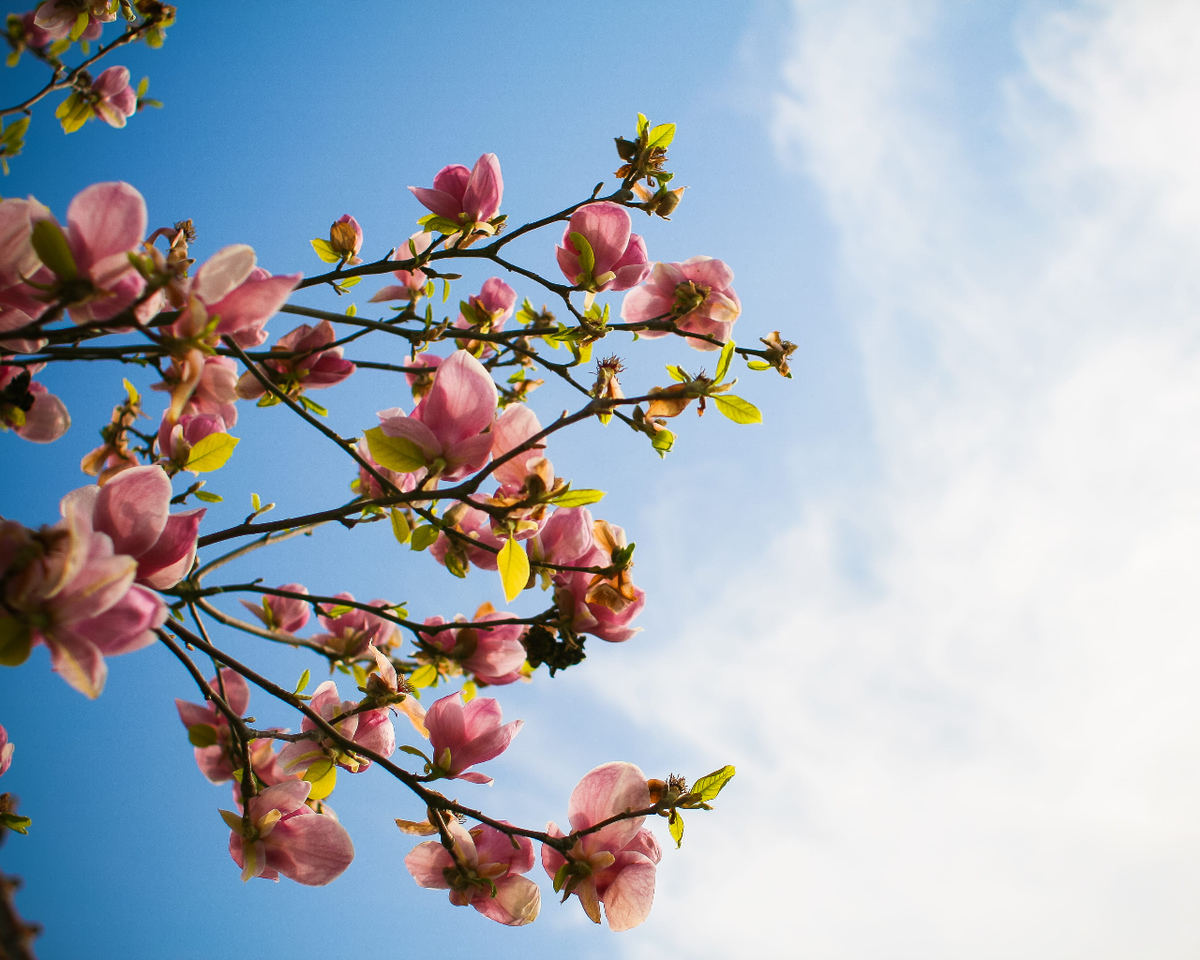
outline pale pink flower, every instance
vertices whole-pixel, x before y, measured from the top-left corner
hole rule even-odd
[[[405,859],[405,865],[420,887],[449,890],[450,902],[458,906],[469,905],[491,920],[507,925],[525,925],[536,919],[540,908],[540,891],[536,883],[521,875],[531,869],[534,863],[533,843],[526,837],[512,837],[489,825],[479,825],[469,831],[455,820],[450,818],[446,826],[455,846],[453,854],[437,841],[427,841],[417,845]]]
[[[280,874],[304,885],[325,885],[340,876],[353,860],[353,845],[347,832],[332,816],[316,813],[305,802],[312,786],[307,781],[293,780],[274,785],[248,800],[245,819],[236,813],[222,810],[222,816],[231,828],[230,855],[242,871],[243,882],[255,877],[277,880]]]
[[[256,605],[243,600],[242,604],[261,621],[268,630],[289,634],[293,634],[304,627],[309,620],[311,608],[308,602],[296,598],[268,595],[264,595],[260,604]],[[298,583],[282,584],[279,589],[295,593],[308,594],[307,587]]]
[[[423,271],[417,270],[400,269],[393,272],[393,276],[400,281],[399,285],[391,285],[383,287],[368,302],[379,302],[397,299],[415,301],[422,297],[429,279]],[[432,235],[421,231],[413,235],[393,251],[393,259],[400,261],[410,260],[423,254],[432,242]]]
[[[452,529],[465,536],[466,540],[440,532],[429,551],[436,561],[445,566],[449,563],[447,558],[453,556],[484,570],[497,570],[497,552],[506,541],[493,533],[491,517],[486,512],[473,507],[455,509]],[[491,551],[471,545],[471,541],[493,547]]]
[[[497,419],[492,430],[492,455],[495,460],[519,447],[543,429],[534,411],[522,402],[508,405]],[[544,441],[504,462],[494,469],[492,474],[499,484],[503,494],[518,495],[525,487],[528,478],[533,475],[553,478],[553,468],[545,456]]]
[[[75,196],[68,208],[68,224],[64,234],[68,251],[64,260],[52,265],[59,283],[50,291],[53,296],[62,298],[76,323],[109,320],[134,305],[145,289],[145,281],[130,262],[128,254],[137,250],[145,235],[147,224],[147,210],[141,194],[128,183],[110,182],[91,185]],[[141,323],[151,319],[156,310],[149,302],[134,309],[136,319]],[[51,220],[48,215],[36,219]]]
[[[356,447],[358,454],[397,489],[402,492],[408,492],[415,488],[419,478],[419,473],[401,473],[382,467],[371,457],[368,442],[363,438]],[[360,465],[356,481],[352,482],[352,488],[366,498],[375,499],[385,495],[385,491],[380,483],[373,475]]]
[[[114,21],[117,16],[116,5],[107,0],[45,0],[37,8],[34,15],[34,24],[43,30],[49,39],[60,39],[69,36],[80,13],[87,12],[89,22],[78,39],[86,41],[94,40],[101,35],[103,24]]]
[[[485,626],[464,626],[460,628],[420,634],[422,640],[441,655],[457,662],[463,670],[473,675],[477,682],[490,685],[504,685],[520,679],[526,655],[521,639],[526,628],[522,625],[509,623],[489,628]],[[510,614],[491,610],[486,607],[475,615],[472,622],[486,624],[492,621],[510,619]],[[425,620],[425,625],[443,625],[446,621],[436,616]]]
[[[103,690],[107,670],[104,657],[130,652],[154,642],[154,630],[166,620],[166,609],[160,597],[134,584],[138,563],[131,556],[114,553],[111,538],[92,527],[92,487],[66,494],[60,505],[64,520],[35,532],[0,518],[0,596],[10,621],[3,662],[14,665],[27,658],[30,646],[44,643],[50,651],[52,667],[67,683],[94,699]]]
[[[185,470],[192,447],[209,435],[227,432],[227,425],[221,417],[210,414],[185,414],[176,422],[171,421],[166,410],[161,421],[157,437],[160,456],[166,459],[174,470]]]
[[[409,440],[424,458],[426,469],[449,481],[461,479],[479,469],[490,457],[492,438],[487,431],[493,422],[498,395],[493,379],[478,360],[465,351],[458,350],[438,366],[433,386],[409,416],[397,407],[379,412],[380,425],[384,434]]]
[[[58,439],[70,426],[70,416],[64,404],[42,384],[31,379],[34,368],[24,368],[0,364],[0,429],[13,429],[18,436],[33,442],[48,443]]]
[[[441,776],[485,784],[491,783],[493,779],[477,772],[468,772],[473,765],[492,759],[504,751],[523,725],[523,719],[501,725],[501,708],[496,700],[489,698],[477,698],[464,705],[460,694],[456,693],[440,699],[429,707],[424,719],[433,752],[433,769]]]
[[[198,528],[205,511],[204,507],[170,515],[171,483],[164,470],[158,464],[125,469],[101,487],[87,487],[73,492],[80,504],[92,506],[94,528],[112,538],[114,549],[137,560],[137,581],[156,589],[164,589],[176,585],[190,570],[195,556]]]
[[[502,331],[505,322],[514,312],[517,296],[515,290],[499,278],[493,277],[485,281],[479,294],[470,297],[463,306],[455,322],[455,328],[476,330],[482,333],[492,333]],[[464,347],[477,356],[484,356],[494,353],[494,347],[485,341],[462,341]]]
[[[328,387],[341,382],[350,376],[356,369],[353,363],[343,358],[343,348],[330,346],[338,337],[327,319],[315,326],[303,324],[282,337],[272,348],[271,353],[284,355],[263,360],[261,364],[272,381],[291,397],[304,390]],[[243,399],[255,399],[265,394],[265,388],[255,375],[247,370],[237,382],[237,395]]]
[[[232,778],[234,770],[240,768],[244,763],[240,750],[232,737],[228,718],[210,701],[198,704],[176,699],[175,703],[181,721],[188,730],[190,736],[206,734],[216,739],[212,745],[194,748],[195,760],[203,775],[213,783],[225,782]],[[215,677],[208,681],[210,688],[223,698],[231,710],[240,717],[245,715],[249,702],[249,688],[244,678],[233,669],[223,668],[220,672],[220,684]],[[195,735],[192,728],[202,728]],[[257,764],[254,773],[260,773]]]
[[[568,282],[590,292],[626,290],[641,282],[650,270],[644,243],[640,235],[631,233],[631,222],[628,212],[622,207],[612,202],[600,202],[581,207],[572,215],[564,232],[562,244],[555,249],[558,263]],[[581,254],[571,236],[572,232],[580,235],[589,243],[594,263],[589,271],[581,261]]]
[[[648,280],[628,293],[623,302],[620,316],[628,322],[637,323],[668,319],[681,331],[707,335],[724,342],[730,338],[732,325],[740,313],[740,302],[732,287],[733,273],[722,261],[707,257],[694,257],[681,263],[656,263]],[[690,345],[702,350],[717,350],[720,345],[688,337]],[[639,330],[641,338],[650,339],[665,336],[668,330]]]
[[[461,226],[486,223],[496,216],[500,207],[503,190],[503,181],[497,156],[490,153],[481,156],[470,171],[462,164],[447,165],[435,175],[432,188],[408,187],[419,202],[439,217]]]
[[[395,735],[387,708],[377,708],[354,713],[359,701],[341,701],[334,680],[324,682],[315,690],[309,707],[327,721],[343,718],[332,724],[339,733],[359,746],[385,757],[389,756],[396,750]],[[362,772],[370,766],[371,760],[344,751],[322,733],[314,740],[301,740],[288,743],[279,752],[278,759],[285,773],[302,773],[319,760],[328,759],[352,773]],[[302,722],[302,732],[318,730],[313,721],[306,716]]]
[[[330,232],[330,246],[334,252],[343,259],[347,265],[355,265],[361,263],[361,258],[357,256],[361,249],[364,238],[362,228],[353,216],[345,214],[331,225]]]
[[[98,116],[112,127],[121,128],[126,125],[126,120],[136,112],[137,96],[129,81],[130,75],[128,69],[122,66],[113,66],[105,70],[93,81],[92,90],[98,99],[93,103],[93,108]]]
[[[579,838],[565,857],[547,843],[542,846],[542,864],[552,879],[569,860],[563,891],[578,896],[586,914],[594,923],[601,923],[600,903],[611,930],[626,930],[638,925],[647,918],[653,902],[656,866],[661,859],[661,850],[653,835],[642,827],[644,816],[614,822]],[[613,762],[597,767],[584,776],[571,794],[568,811],[571,832],[581,831],[623,812],[648,809],[652,805],[646,780],[642,772],[631,763]],[[551,822],[546,832],[559,838],[564,834]]]
[[[14,744],[9,741],[7,732],[4,727],[0,724],[0,775],[3,775],[10,768],[14,751]],[[525,867],[526,871],[531,867]]]
[[[237,362],[231,357],[212,355],[198,351],[184,359],[174,358],[162,381],[151,385],[154,390],[174,392],[178,384],[187,384],[179,388],[181,395],[173,421],[187,414],[209,414],[220,418],[227,427],[235,426],[238,419],[236,386],[238,381]]]
[[[37,282],[49,281],[51,276],[43,267],[31,241],[33,224],[38,220],[50,218],[49,210],[33,199],[8,198],[0,201],[0,334],[27,326],[48,308],[48,304],[39,298],[37,289],[25,282],[43,271]],[[19,353],[33,353],[46,343],[44,339],[27,337],[4,339],[0,336],[0,351]]]
[[[328,632],[315,635],[309,639],[342,658],[353,659],[364,653],[370,644],[383,649],[400,644],[399,631],[395,623],[356,607],[352,607],[337,616],[330,615],[328,608],[319,610],[318,619]],[[337,599],[354,601],[354,596],[346,591],[335,595]],[[370,602],[372,606],[387,607],[387,601],[377,599]]]

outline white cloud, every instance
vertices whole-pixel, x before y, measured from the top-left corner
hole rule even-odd
[[[655,915],[645,930],[620,944],[633,956],[659,955],[668,939],[681,956],[793,956],[809,958],[1194,957],[1200,948],[1192,907],[1200,881],[1200,729],[1197,562],[1200,557],[1200,342],[1197,335],[1200,180],[1193,106],[1200,98],[1200,68],[1187,46],[1200,30],[1200,9],[1183,2],[1024,11],[1009,35],[975,36],[975,43],[1009,45],[1015,69],[989,78],[990,115],[943,94],[972,58],[949,44],[944,25],[961,7],[881,2],[800,4],[772,130],[781,158],[822,192],[838,246],[844,322],[853,324],[861,347],[880,470],[875,482],[830,501],[796,503],[796,523],[734,575],[697,557],[687,567],[691,579],[725,584],[678,623],[689,656],[674,646],[640,678],[598,678],[696,756],[736,760],[740,775],[713,815],[691,818],[683,853],[667,852]],[[981,123],[1005,153],[982,156]],[[847,548],[845,530],[866,530]]]

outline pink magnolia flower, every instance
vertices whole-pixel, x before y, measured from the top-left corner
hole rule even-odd
[[[203,775],[213,783],[225,782],[232,778],[234,770],[242,766],[243,759],[233,740],[228,719],[215,705],[208,701],[198,704],[176,699],[177,712],[192,739],[212,737],[215,742],[203,747],[194,747],[195,760]],[[232,711],[239,716],[245,716],[249,702],[249,689],[244,677],[231,669],[225,668],[220,671],[220,684],[215,677],[208,681],[210,688],[219,694],[223,693],[223,698]],[[260,772],[256,763],[255,774]]]
[[[361,249],[364,238],[362,228],[353,216],[345,214],[331,225],[329,243],[332,251],[348,265],[355,265],[361,263],[361,258],[357,256]]]
[[[113,66],[105,70],[93,81],[92,88],[93,95],[97,98],[93,103],[93,108],[98,116],[112,127],[121,128],[126,125],[126,120],[136,112],[137,102],[137,95],[129,83],[130,75],[128,69],[122,66]]]
[[[433,770],[442,776],[487,784],[493,779],[477,772],[466,772],[474,765],[494,758],[505,750],[523,725],[523,719],[501,725],[501,708],[496,700],[488,698],[477,698],[464,705],[460,694],[456,693],[440,699],[429,707],[424,719],[433,751]]]
[[[383,467],[371,457],[368,442],[361,439],[356,448],[358,454],[399,491],[408,492],[415,488],[418,481],[418,475],[414,473],[400,473]],[[362,496],[372,499],[381,497],[388,493],[373,475],[360,465],[357,478],[351,483],[351,487]]]
[[[653,835],[642,827],[644,816],[615,822],[579,838],[565,857],[550,845],[542,844],[542,863],[549,876],[555,878],[565,865],[564,892],[578,896],[587,916],[597,924],[601,922],[600,903],[612,931],[627,930],[643,922],[651,910],[655,886],[656,865],[661,859],[661,851]],[[649,790],[643,773],[631,763],[612,762],[593,769],[576,785],[569,802],[568,813],[572,833],[582,831],[621,812],[648,809],[651,805]],[[546,830],[551,836],[564,836],[552,822]]]
[[[455,562],[472,564],[482,570],[496,570],[498,566],[496,552],[473,546],[459,538],[452,538],[442,531],[429,550],[437,562],[452,569]],[[490,546],[498,551],[506,541],[493,533],[491,516],[487,513],[474,507],[464,507],[454,512],[452,528],[470,541]]]
[[[707,257],[694,257],[681,263],[656,263],[646,283],[631,290],[622,303],[621,317],[628,322],[637,323],[670,319],[679,330],[711,336],[723,342],[730,338],[732,325],[740,313],[740,301],[732,288],[733,272],[722,261]],[[702,350],[717,350],[719,345],[707,341],[688,338],[691,345]],[[665,336],[668,331],[651,329],[638,332],[641,337],[649,339]]]
[[[321,684],[314,692],[310,707],[328,722],[343,716],[333,726],[341,734],[359,746],[383,756],[390,756],[396,749],[394,730],[386,707],[354,713],[359,701],[341,701],[334,681],[330,680]],[[352,773],[362,772],[370,766],[371,761],[354,754],[345,752],[326,736],[320,734],[316,740],[302,740],[288,743],[279,752],[279,761],[285,773],[302,773],[319,760],[328,759]],[[305,717],[302,723],[302,733],[318,729],[311,719]]]
[[[115,553],[110,537],[92,527],[92,487],[67,494],[60,503],[63,521],[35,532],[0,517],[0,595],[8,622],[0,651],[0,664],[16,665],[28,658],[30,647],[44,642],[50,652],[52,668],[70,685],[94,699],[103,689],[107,670],[104,657],[135,651],[155,641],[154,630],[166,620],[166,607],[158,596],[134,584],[138,563],[133,557]]]
[[[495,154],[488,153],[481,156],[470,171],[461,164],[447,165],[434,176],[433,188],[408,187],[418,201],[437,216],[460,226],[482,226],[495,217],[499,210],[503,192],[503,182],[498,159]]]
[[[9,742],[7,732],[3,725],[0,725],[0,775],[3,775],[10,768],[15,745]],[[525,868],[527,871],[532,865]]]
[[[182,358],[173,358],[171,366],[166,370],[163,380],[152,385],[152,389],[174,393],[178,385],[187,384],[180,388],[181,395],[175,416],[169,418],[173,422],[188,414],[205,414],[219,417],[227,427],[234,427],[239,419],[236,404],[238,397],[236,388],[238,381],[237,362],[231,357],[212,355],[197,351]]]
[[[48,304],[39,298],[37,289],[25,282],[44,268],[32,242],[32,231],[34,222],[51,217],[49,210],[33,199],[8,198],[0,201],[0,334],[27,326],[48,308]],[[5,339],[0,336],[0,351],[33,353],[46,343],[44,339],[26,337]],[[43,279],[49,280],[49,273],[45,272]]]
[[[282,633],[293,634],[304,627],[309,619],[311,610],[309,602],[291,597],[264,595],[260,604],[255,605],[243,600],[242,604],[261,621],[270,630]],[[295,593],[308,594],[307,587],[298,583],[282,584],[279,589]]]
[[[245,818],[229,811],[220,811],[231,831],[230,854],[242,871],[243,882],[255,877],[277,880],[281,874],[299,883],[316,886],[327,884],[342,874],[354,858],[353,844],[347,832],[332,816],[316,813],[305,803],[312,785],[301,779],[273,785],[248,801]]]
[[[427,841],[417,845],[405,859],[405,865],[420,887],[449,890],[450,902],[458,906],[469,905],[491,920],[507,925],[525,925],[536,919],[540,908],[540,891],[536,883],[521,875],[531,869],[534,863],[533,843],[526,837],[511,838],[491,825],[480,825],[469,831],[455,820],[449,819],[446,830],[453,839],[454,853],[449,852],[439,841]]]
[[[465,351],[458,350],[439,365],[431,390],[407,417],[398,407],[380,411],[378,415],[383,433],[391,437],[403,438],[411,443],[415,454],[423,458],[426,469],[449,481],[461,479],[479,469],[490,457],[492,438],[487,431],[493,422],[498,395],[492,378],[478,360]]]
[[[391,285],[383,287],[368,302],[379,302],[398,299],[416,302],[423,295],[429,278],[422,270],[399,269],[393,272],[400,285]],[[405,261],[418,257],[426,251],[432,242],[432,236],[424,231],[412,235],[407,241],[395,249],[393,256],[394,260]]]
[[[88,23],[78,39],[87,41],[94,40],[100,36],[104,23],[115,21],[117,14],[116,5],[104,0],[46,0],[35,9],[34,24],[45,32],[48,38],[61,39],[70,35],[80,14],[85,12],[88,16]]]
[[[263,361],[262,366],[272,381],[291,397],[305,390],[329,387],[347,379],[356,369],[353,363],[343,358],[342,346],[329,346],[338,338],[328,320],[314,326],[302,324],[281,338],[272,348],[272,354],[280,354],[279,359],[271,358]],[[265,394],[265,389],[257,377],[247,370],[237,382],[237,395],[244,399],[255,399]]]
[[[644,243],[640,236],[631,232],[631,221],[627,211],[616,203],[602,202],[587,205],[575,211],[564,232],[562,244],[556,248],[558,264],[568,282],[590,292],[626,290],[641,282],[650,270]],[[585,252],[571,234],[577,234],[585,240],[593,261],[589,270]]]
[[[343,658],[352,659],[364,654],[369,644],[383,649],[400,644],[398,626],[393,622],[356,607],[352,607],[334,617],[327,609],[318,613],[318,619],[328,632],[312,636],[311,640]],[[354,601],[354,596],[346,591],[335,595],[337,599]],[[378,599],[371,601],[371,606],[386,607],[388,601]]]
[[[18,436],[33,442],[48,443],[58,439],[70,427],[70,417],[65,405],[42,384],[30,379],[35,368],[24,368],[0,364],[0,429],[13,429]]]
[[[254,250],[245,244],[236,244],[221,249],[199,268],[188,290],[189,304],[183,315],[167,330],[171,335],[185,341],[205,335],[210,317],[220,318],[213,332],[218,336],[228,336],[244,348],[259,346],[266,338],[265,323],[284,303],[303,274],[272,275],[257,265]]]
[[[515,496],[525,490],[531,476],[539,477],[544,485],[549,486],[554,476],[553,467],[545,456],[544,440],[538,444],[503,462],[493,470],[493,475],[500,485],[502,493]],[[492,454],[494,459],[502,457],[524,444],[543,429],[533,410],[523,403],[515,403],[506,407],[493,426]]]
[[[521,639],[526,627],[519,624],[503,624],[491,628],[471,626],[420,634],[422,640],[445,657],[456,662],[480,683],[492,685],[508,684],[520,679],[526,655]],[[471,623],[487,624],[492,621],[510,619],[510,614],[493,610],[487,603],[475,615]],[[435,615],[425,620],[425,625],[441,625],[447,622]]]
[[[76,323],[109,320],[132,306],[145,289],[145,281],[130,263],[128,254],[137,250],[145,235],[147,224],[147,210],[141,194],[126,182],[111,182],[92,185],[76,195],[68,208],[68,226],[63,232],[66,248],[58,262],[46,265],[54,272],[58,282],[49,292],[63,300]],[[150,320],[157,309],[148,302],[134,310],[138,322]],[[53,220],[48,215],[37,219]]]
[[[493,277],[486,280],[479,294],[472,296],[463,304],[454,324],[456,328],[473,330],[483,333],[491,333],[501,331],[506,320],[512,316],[517,298],[515,290],[499,278]],[[494,353],[494,347],[486,341],[467,340],[462,342],[465,349],[477,356],[484,356]]]
[[[157,436],[159,454],[169,462],[165,465],[173,472],[186,469],[191,449],[201,440],[210,435],[227,432],[227,426],[221,417],[210,414],[185,414],[176,422],[172,422],[169,417],[169,411],[165,411]]]
[[[205,513],[204,508],[170,514],[171,484],[164,470],[158,464],[125,469],[101,487],[87,487],[73,492],[81,506],[86,505],[94,510],[92,521],[95,529],[111,538],[114,549],[137,560],[137,581],[156,589],[164,589],[175,585],[190,571],[195,555],[199,524]]]

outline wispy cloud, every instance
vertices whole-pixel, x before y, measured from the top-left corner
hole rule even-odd
[[[669,937],[681,956],[914,957],[1195,957],[1200,945],[1190,906],[1200,890],[1200,728],[1197,564],[1200,538],[1200,144],[1193,121],[1200,67],[1188,45],[1200,31],[1200,11],[1186,2],[1026,10],[998,30],[964,21],[966,4],[798,2],[771,130],[785,176],[804,178],[823,196],[837,250],[841,315],[860,345],[879,475],[843,497],[807,499],[802,488],[784,513],[796,517],[757,558],[689,563],[689,577],[723,584],[677,624],[689,654],[675,647],[641,679],[609,686],[699,756],[738,760],[741,775],[711,821],[694,826],[680,858],[669,857],[652,926],[624,946],[648,957]]]

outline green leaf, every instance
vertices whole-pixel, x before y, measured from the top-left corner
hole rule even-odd
[[[5,827],[23,835],[27,835],[28,828],[31,824],[31,818],[9,813],[0,813],[0,827]]]
[[[752,403],[737,396],[725,394],[711,396],[719,412],[734,422],[741,424],[759,423],[763,420],[761,413]]]
[[[434,684],[438,677],[438,672],[435,664],[425,664],[409,675],[408,680],[409,684],[416,688],[422,688],[430,686]]]
[[[18,666],[26,661],[30,655],[32,643],[32,633],[27,623],[15,617],[9,616],[0,616],[0,666]]]
[[[196,490],[194,496],[202,502],[211,503],[216,503],[223,502],[223,497],[219,494],[203,490]]]
[[[693,784],[690,792],[700,796],[702,800],[707,801],[714,799],[728,782],[732,779],[736,772],[735,767],[731,765],[726,765],[716,771],[700,778]]]
[[[722,349],[715,373],[715,380],[718,384],[723,381],[728,371],[734,353],[735,347],[734,341],[729,340]]]
[[[411,548],[416,551],[422,551],[426,549],[436,541],[440,531],[438,527],[434,525],[428,524],[419,526],[412,532],[411,541]]]
[[[593,276],[595,265],[595,257],[593,249],[587,237],[576,231],[571,231],[568,237],[578,254],[581,272],[580,280],[589,279]]]
[[[676,841],[677,849],[681,847],[684,830],[684,823],[682,815],[676,810],[672,810],[669,819],[669,830],[671,837]]]
[[[299,694],[303,692],[310,681],[310,671],[305,668],[299,679],[298,683],[293,692],[295,694]]]
[[[649,148],[658,147],[667,148],[671,143],[676,131],[676,125],[673,123],[658,124],[650,130],[647,140],[647,145]]]
[[[256,492],[252,492],[251,495],[252,510],[256,513],[261,510],[261,501],[260,497]]]
[[[229,459],[239,440],[223,431],[205,436],[191,448],[185,468],[195,473],[215,471],[222,467]]]
[[[66,238],[60,226],[52,220],[38,220],[32,228],[31,242],[41,261],[61,280],[71,280],[77,277],[78,269]]]
[[[749,360],[747,363],[747,367],[752,370],[759,371],[772,369],[771,364],[761,360]]]
[[[337,771],[338,767],[325,757],[310,765],[305,772],[303,779],[309,781],[311,785],[309,796],[309,800],[322,800],[329,796],[336,785]]]
[[[509,536],[506,542],[498,553],[497,562],[506,601],[511,602],[518,594],[524,590],[529,578],[530,568],[528,557],[524,550],[513,537]]]
[[[329,241],[322,238],[315,238],[311,241],[311,245],[314,251],[321,260],[327,263],[338,263],[342,258],[333,248]]]
[[[667,365],[666,369],[669,375],[675,380],[679,382],[689,382],[691,379],[681,367],[677,365]]]
[[[149,86],[149,77],[147,76],[141,79],[136,89],[136,95],[138,100],[142,100],[144,98]]]
[[[215,728],[211,725],[202,723],[198,723],[188,727],[188,741],[195,747],[202,748],[215,745],[218,741]]]
[[[354,276],[345,278],[338,282],[337,286],[344,291],[347,291],[362,281],[362,276]]]
[[[554,498],[551,502],[556,506],[570,508],[583,506],[600,501],[605,495],[604,491],[593,489],[579,489],[577,490],[568,490]]]
[[[366,430],[365,434],[372,458],[383,467],[402,473],[410,473],[426,467],[427,463],[424,453],[416,443],[406,438],[387,436],[380,426]]]
[[[392,529],[394,536],[399,543],[403,544],[409,541],[412,531],[407,518],[403,511],[398,508],[393,508],[389,511]]]
[[[241,835],[244,825],[242,816],[243,815],[222,809],[218,812],[228,828],[239,835]],[[237,776],[235,771],[235,779],[239,779]]]

